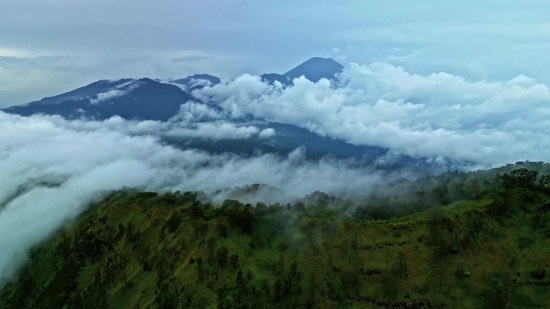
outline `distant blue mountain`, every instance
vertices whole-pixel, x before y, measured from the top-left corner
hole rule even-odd
[[[340,73],[343,69],[343,66],[331,58],[314,57],[306,61],[284,74],[272,73],[267,73],[260,76],[262,81],[270,84],[274,84],[277,81],[284,86],[289,86],[293,84],[293,79],[303,76],[310,81],[317,82],[323,78],[333,80],[336,74]],[[191,92],[196,89],[202,89],[206,84],[215,85],[220,83],[220,78],[206,74],[196,74],[180,79],[172,80],[170,83],[182,86],[184,90]]]
[[[120,79],[118,80],[100,80],[86,86],[78,88],[69,92],[54,96],[44,98],[38,101],[32,102],[25,105],[51,104],[58,103],[63,101],[70,100],[76,100],[92,96],[99,93],[109,90],[107,89],[115,88],[128,82],[132,81],[132,79]]]
[[[207,85],[220,84],[220,78],[207,74],[198,74],[166,82],[147,78],[137,79],[101,80],[80,88],[65,93],[22,105],[9,107],[3,111],[24,116],[30,116],[36,114],[59,115],[67,119],[88,118],[102,121],[116,115],[126,119],[167,121],[178,113],[180,106],[190,101],[202,103],[190,94],[194,89],[199,89]],[[187,138],[165,137],[165,141],[178,147],[201,149],[216,153],[231,152],[243,155],[251,155],[259,151],[285,155],[302,145],[306,148],[308,158],[320,158],[328,155],[345,159],[350,159],[361,164],[373,164],[388,153],[389,149],[375,146],[365,146],[353,145],[341,140],[324,137],[295,125],[265,121],[248,115],[237,119],[231,118],[228,112],[217,106],[210,106],[222,114],[227,113],[226,121],[238,124],[254,125],[261,129],[271,128],[275,130],[275,135],[268,138],[253,137],[239,140],[209,140],[198,138]],[[261,75],[262,80],[271,84],[279,82],[284,86],[292,86],[292,79],[302,76],[314,82],[323,78],[332,79],[344,68],[332,59],[322,58],[311,58],[283,75],[273,73]],[[406,167],[422,170],[438,169],[422,160],[403,155],[390,164],[385,163],[381,168],[390,169]],[[199,121],[209,121],[207,118]]]
[[[59,115],[67,119],[86,118],[100,120],[104,120],[114,116],[119,116],[125,119],[154,120],[165,121],[177,114],[181,105],[195,99],[177,86],[158,82],[148,78],[138,80],[126,79],[115,81],[99,81],[63,94],[22,105],[9,107],[3,111],[28,117],[34,114]]]
[[[313,82],[317,82],[323,78],[330,79],[328,80],[334,79],[336,74],[340,73],[343,69],[343,66],[334,60],[330,58],[315,57],[308,60],[289,71],[283,75],[292,81],[294,79],[303,76],[307,79]]]

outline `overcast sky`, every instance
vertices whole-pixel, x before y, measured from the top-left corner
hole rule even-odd
[[[547,1],[436,1],[423,0],[409,1],[376,0],[358,1],[280,0],[276,1],[246,0],[203,0],[199,1],[177,0],[1,0],[0,5],[0,107],[23,103],[72,89],[102,78],[135,77],[182,77],[194,73],[207,73],[233,78],[245,72],[256,74],[267,72],[283,73],[311,56],[331,56],[346,65],[352,61],[365,64],[378,60],[405,67],[407,71],[422,74],[444,71],[474,80],[502,80],[523,74],[544,82],[549,82],[550,24],[548,20],[550,5]]]

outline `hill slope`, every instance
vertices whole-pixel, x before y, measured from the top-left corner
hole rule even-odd
[[[195,193],[171,193],[161,194],[128,190],[111,193],[75,222],[33,253],[31,262],[18,281],[7,286],[0,296],[0,307],[5,308],[385,308],[549,308],[550,232],[550,197],[547,186],[522,183],[526,174],[515,173],[500,178],[484,189],[485,195],[383,221],[357,220],[349,202],[313,194],[294,206],[272,205],[268,207],[260,203],[256,207],[229,200],[216,207]]]

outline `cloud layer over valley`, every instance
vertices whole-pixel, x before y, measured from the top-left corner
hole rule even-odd
[[[166,129],[166,124],[151,121],[138,123],[115,118],[100,122],[76,120],[68,121],[55,116],[20,117],[0,112],[0,205],[0,284],[13,275],[17,267],[13,267],[13,262],[24,263],[26,250],[31,246],[48,237],[65,222],[81,213],[101,192],[125,187],[135,187],[147,190],[203,190],[209,194],[225,188],[256,183],[262,183],[283,189],[289,196],[276,196],[281,203],[293,196],[300,197],[317,190],[336,195],[352,197],[361,194],[365,194],[372,185],[388,179],[386,175],[366,169],[352,169],[340,161],[327,159],[314,162],[304,160],[304,149],[298,149],[285,158],[267,154],[244,159],[233,155],[214,155],[194,150],[184,151],[162,144],[158,136],[159,132]],[[207,132],[220,130],[198,126],[197,130],[187,129],[186,135],[204,136]],[[259,134],[258,129],[253,130],[244,128],[252,132],[236,134]],[[274,132],[264,130],[261,135],[268,136]]]
[[[546,85],[532,78],[522,75],[504,81],[471,81],[463,77],[441,72],[424,75],[412,74],[398,66],[383,62],[373,62],[365,65],[350,63],[334,84],[325,79],[315,83],[303,78],[294,80],[294,86],[286,88],[280,86],[263,83],[259,77],[245,74],[232,81],[226,80],[220,84],[193,91],[197,98],[214,104],[218,104],[236,117],[248,114],[275,121],[293,124],[323,135],[341,139],[354,144],[382,146],[414,156],[443,157],[472,162],[484,167],[496,166],[520,160],[550,161],[550,91]]]
[[[392,150],[382,161],[398,153],[428,158],[432,160],[448,159],[471,162],[480,167],[497,166],[521,160],[550,161],[550,91],[545,84],[524,75],[501,81],[474,81],[448,73],[414,74],[387,62],[372,62],[365,65],[350,63],[335,81],[323,79],[317,83],[301,78],[295,79],[292,87],[263,83],[260,77],[247,74],[193,91],[195,98],[205,103],[183,102],[179,113],[168,122],[125,120],[117,116],[103,121],[81,120],[66,120],[58,116],[21,117],[0,112],[0,251],[0,284],[14,274],[13,261],[23,263],[26,250],[50,235],[64,223],[81,212],[104,191],[134,186],[146,190],[202,190],[211,194],[230,187],[262,183],[282,189],[287,196],[264,195],[268,202],[287,202],[315,191],[351,198],[367,194],[373,185],[410,174],[399,172],[387,175],[369,168],[351,168],[346,162],[327,158],[316,161],[306,161],[303,148],[298,148],[285,157],[268,154],[259,154],[246,158],[228,154],[216,155],[192,149],[180,150],[163,143],[163,137],[198,138],[213,140],[257,139],[266,143],[281,136],[279,131],[270,127],[269,121],[293,124],[325,136],[344,140],[354,144],[388,147]],[[113,92],[94,98],[103,100],[100,104],[108,104],[108,96],[125,94]],[[246,114],[267,120],[244,121]]]

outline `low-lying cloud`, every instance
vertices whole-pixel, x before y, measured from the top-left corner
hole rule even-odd
[[[71,120],[67,120],[57,115],[51,116],[43,116],[27,118],[19,117],[20,121],[24,122],[28,121],[36,123],[40,123],[45,126],[57,126],[80,132],[107,132],[116,131],[131,136],[141,136],[148,135],[160,137],[195,138],[210,139],[214,140],[225,139],[229,140],[236,139],[247,139],[253,136],[257,136],[262,138],[266,135],[274,136],[274,130],[269,128],[261,131],[256,125],[245,123],[236,123],[221,119],[223,118],[222,112],[216,110],[204,104],[190,102],[182,105],[179,113],[169,121],[165,122],[150,120],[144,121],[126,120],[120,117],[116,116],[103,121],[87,120],[83,119]],[[0,121],[4,119],[10,119],[17,116],[8,115],[0,112]]]
[[[462,77],[445,73],[434,73],[427,75],[412,74],[397,66],[382,62],[374,62],[366,65],[350,63],[335,83],[324,80],[314,83],[304,78],[295,79],[293,87],[285,88],[267,85],[258,77],[245,74],[232,81],[227,80],[218,85],[208,87],[192,92],[196,97],[207,102],[218,104],[236,117],[248,114],[275,121],[294,124],[323,135],[342,139],[354,144],[382,146],[414,156],[443,157],[474,162],[484,166],[496,166],[520,160],[545,161],[550,160],[550,91],[548,86],[532,78],[522,75],[504,81],[471,81]]]
[[[305,160],[304,149],[298,149],[285,158],[267,154],[244,158],[229,154],[213,155],[195,150],[181,150],[162,144],[157,134],[161,124],[153,121],[133,122],[115,118],[100,122],[78,120],[69,121],[53,116],[20,117],[0,112],[0,210],[0,285],[14,275],[14,271],[24,262],[26,251],[33,245],[48,237],[66,222],[80,213],[106,190],[120,189],[125,186],[157,191],[170,190],[202,190],[210,194],[226,188],[261,183],[282,189],[288,196],[280,196],[281,202],[293,196],[300,197],[317,190],[336,195],[350,197],[364,194],[375,184],[387,180],[390,176],[367,169],[351,169],[343,162],[329,159],[312,162]]]
[[[271,128],[267,128],[269,129],[265,129],[260,132],[259,135],[260,138],[265,139],[270,138],[275,136],[276,134],[275,130]]]
[[[122,96],[126,94],[128,92],[120,90],[114,89],[101,93],[100,93],[94,98],[90,99],[90,103],[93,104],[97,104],[108,100],[114,98]]]

